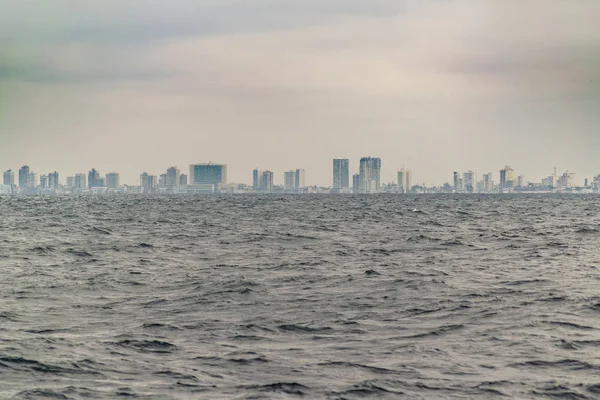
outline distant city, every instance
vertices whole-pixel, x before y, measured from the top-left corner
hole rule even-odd
[[[382,163],[380,158],[372,157],[364,157],[360,159],[358,172],[350,175],[350,160],[345,158],[332,159],[332,187],[308,186],[304,169],[297,169],[283,172],[283,185],[275,185],[275,172],[256,169],[252,172],[252,184],[236,183],[227,182],[227,164],[209,163],[193,164],[189,166],[189,174],[183,174],[177,166],[169,167],[163,174],[155,175],[144,172],[140,176],[139,183],[132,185],[122,185],[118,171],[103,175],[94,167],[86,173],[78,173],[61,181],[59,173],[55,171],[47,174],[39,174],[31,170],[29,166],[22,166],[16,173],[9,169],[3,173],[3,183],[0,187],[0,194],[30,195],[49,194],[132,194],[136,193],[149,194],[170,194],[257,193],[298,194],[313,193],[354,194],[395,193],[463,193],[467,194],[492,193],[568,192],[573,193],[592,193],[600,191],[600,174],[591,181],[585,178],[583,186],[575,186],[574,181],[575,174],[568,171],[558,175],[556,169],[546,177],[536,182],[526,181],[524,175],[517,175],[511,167],[507,166],[499,170],[496,182],[492,172],[482,174],[480,180],[475,172],[452,172],[451,181],[438,186],[428,186],[424,184],[413,184],[412,170],[402,168],[397,173],[396,182],[382,183],[381,178]]]

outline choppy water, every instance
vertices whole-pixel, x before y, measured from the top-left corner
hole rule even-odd
[[[292,398],[296,397],[338,399],[377,398],[441,399],[536,398],[592,399],[600,397],[600,197],[545,196],[304,196],[112,197],[0,197],[0,399],[101,399]]]

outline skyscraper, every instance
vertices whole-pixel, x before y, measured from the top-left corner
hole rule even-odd
[[[53,172],[48,174],[48,187],[51,189],[58,189],[59,187],[59,173],[56,171]]]
[[[87,182],[88,184],[88,188],[92,189],[90,188],[98,187],[98,179],[100,176],[99,172],[95,169],[93,168],[89,171],[88,176]]]
[[[487,193],[491,193],[493,190],[493,186],[492,173],[488,173],[483,175],[483,191]]]
[[[513,181],[513,175],[514,171],[510,166],[506,166],[504,169],[500,170],[500,192],[504,192],[504,190],[508,188],[512,188],[514,184]]]
[[[75,175],[74,185],[74,189],[78,191],[82,191],[87,187],[86,174],[82,173],[79,173]]]
[[[13,186],[15,182],[14,177],[14,172],[10,169],[6,171],[5,171],[3,175],[3,184],[6,185]]]
[[[290,170],[292,171],[288,171],[284,172],[284,189],[287,191],[295,191],[296,189],[296,171]]]
[[[75,187],[75,177],[73,176],[71,176],[66,178],[66,188],[70,190],[74,189]]]
[[[267,170],[262,172],[260,188],[261,191],[270,192],[273,190],[274,176],[273,172]]]
[[[106,185],[108,189],[116,189],[120,187],[120,177],[119,173],[113,172],[106,174]]]
[[[210,163],[206,164],[194,164],[190,165],[190,171],[188,187],[189,190],[200,192],[213,192],[219,189],[220,186],[227,184],[227,165],[223,164],[217,164]]]
[[[253,171],[253,190],[255,191],[259,191],[261,186],[262,174],[264,172],[257,169],[256,169],[254,170]]]
[[[30,171],[30,167],[25,165],[19,169],[18,175],[19,181],[19,187],[23,189],[28,188],[28,178]]]
[[[360,159],[359,176],[360,176],[359,183],[359,193],[379,193],[381,185],[380,179],[381,165],[381,158],[364,157]]]
[[[140,177],[140,185],[142,189],[142,193],[149,194],[153,193],[156,191],[157,183],[157,177],[153,175],[149,175],[148,173],[144,172]]]
[[[402,193],[408,193],[411,191],[412,187],[412,175],[410,170],[401,169],[397,174],[398,178],[397,186],[398,184],[398,190]]]
[[[173,189],[178,186],[180,185],[180,178],[181,174],[179,169],[175,167],[169,167],[171,168],[167,169],[166,176],[166,185],[167,189]]]
[[[453,184],[455,194],[460,192],[459,183],[459,173],[456,171],[454,171],[453,176]]]
[[[463,184],[464,190],[468,193],[473,193],[476,189],[476,175],[473,171],[469,171],[465,173],[463,173]]]
[[[47,175],[41,175],[40,178],[40,188],[43,189],[47,189],[48,187],[48,179]]]
[[[305,170],[303,169],[297,169],[295,172],[295,189],[297,192],[306,187],[305,182]]]
[[[179,184],[181,186],[187,186],[188,182],[188,176],[186,174],[182,174],[180,175]]]
[[[338,193],[346,191],[349,189],[349,159],[342,159],[338,158],[333,160],[333,192]]]
[[[354,174],[352,178],[353,185],[352,187],[353,193],[359,193],[360,191],[360,187],[359,189],[360,183],[360,174]]]

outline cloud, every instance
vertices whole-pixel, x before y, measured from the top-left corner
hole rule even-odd
[[[597,108],[600,103],[600,27],[595,18],[600,12],[598,0],[561,1],[533,0],[449,0],[361,1],[357,0],[137,1],[56,0],[52,1],[4,2],[0,16],[0,132],[11,140],[6,157],[31,157],[50,168],[78,170],[72,165],[93,164],[102,169],[118,169],[132,182],[141,169],[156,173],[168,165],[208,160],[229,162],[232,180],[247,181],[250,169],[258,165],[276,170],[305,167],[312,182],[327,184],[331,157],[377,155],[383,158],[385,179],[393,179],[394,169],[403,164],[414,168],[415,179],[440,182],[450,170],[489,170],[509,163],[535,177],[559,161],[576,170],[594,169],[595,157],[589,149],[599,145]],[[72,149],[68,157],[45,149],[58,145]]]

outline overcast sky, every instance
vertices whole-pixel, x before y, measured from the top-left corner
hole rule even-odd
[[[531,181],[539,181],[555,167],[572,170],[581,179],[600,174],[600,0],[86,0],[0,0],[0,169],[16,169],[26,163],[39,174],[58,170],[63,177],[95,167],[103,173],[119,171],[125,183],[136,183],[141,172],[159,174],[174,164],[186,172],[191,162],[227,162],[229,181],[250,183],[254,167],[274,170],[276,183],[283,183],[283,170],[305,168],[308,184],[331,184],[332,157],[350,157],[352,173],[357,171],[360,156],[381,156],[383,181],[392,181],[399,167],[412,168],[414,181],[439,184],[452,179],[452,170],[495,173],[507,163]]]

